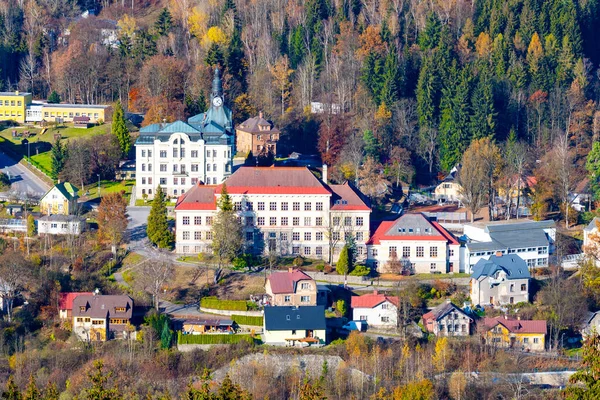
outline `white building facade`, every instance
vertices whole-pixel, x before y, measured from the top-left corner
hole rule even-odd
[[[387,296],[376,291],[370,294],[359,296],[353,296],[351,299],[351,305],[353,314],[353,321],[365,321],[369,327],[374,327],[391,329],[397,327],[398,298],[393,296]]]
[[[243,226],[247,250],[257,254],[264,254],[272,250],[281,255],[300,255],[304,257],[329,261],[330,249],[332,249],[331,259],[335,261],[350,234],[355,238],[359,260],[366,258],[366,243],[369,238],[370,208],[357,190],[348,184],[340,185],[326,185],[305,167],[240,167],[225,183],[229,194]],[[217,201],[221,191],[221,186],[197,185],[178,200],[175,210],[176,218],[176,252],[183,254],[209,252],[212,239],[212,224],[217,214]]]
[[[136,196],[140,199],[145,198],[152,199],[159,184],[168,196],[177,197],[199,183],[216,185],[221,183],[232,173],[235,138],[231,110],[224,105],[221,81],[217,68],[213,82],[210,109],[206,112],[189,118],[187,122],[179,121],[170,124],[162,123],[153,124],[142,128],[136,143]]]
[[[465,272],[459,269],[460,263],[460,245],[456,238],[436,222],[429,220],[424,214],[406,214],[394,221],[383,221],[373,234],[367,246],[368,250],[367,264],[380,272],[397,272],[391,262],[403,264],[414,273],[434,273]]]
[[[86,219],[71,215],[64,215],[54,214],[52,215],[44,216],[38,219],[37,224],[38,234],[63,235],[79,235],[85,230],[86,226],[85,220]]]

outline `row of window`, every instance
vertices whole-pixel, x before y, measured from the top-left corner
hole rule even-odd
[[[9,111],[6,111],[4,115],[0,111],[0,116],[7,116],[5,117],[14,116],[22,117],[22,113],[20,111],[16,113],[14,112],[16,111],[11,111],[9,115]]]
[[[300,302],[303,303],[309,303],[310,301],[310,296],[300,296]],[[291,295],[285,295],[284,298],[284,303],[291,303]]]
[[[402,246],[402,258],[411,258],[411,246]],[[398,257],[398,248],[395,246],[390,246],[388,250],[388,257]],[[434,258],[438,257],[438,247],[429,247],[429,257]],[[424,257],[424,246],[416,246],[416,257]],[[373,249],[375,253],[376,255],[376,249]]]
[[[203,231],[205,232],[199,231],[195,231],[194,234],[194,240],[211,240],[213,239],[213,235],[212,231]],[[190,231],[183,231],[182,234],[182,239],[185,240],[190,240],[191,236]]]
[[[4,102],[4,106],[10,106],[14,107],[15,105],[15,100],[5,100]],[[22,106],[22,101],[16,101],[16,105],[18,106]],[[0,106],[2,106],[2,101],[0,101]]]
[[[93,113],[65,112],[62,113],[58,112],[44,112],[44,117],[54,117],[73,118],[74,116],[78,117],[80,116],[84,117],[88,117],[96,119],[98,119],[99,115],[98,113]]]
[[[306,241],[313,241],[313,232],[304,232],[302,235],[301,232],[292,232],[291,239],[296,242],[301,240]],[[212,240],[213,236],[212,231],[193,231],[194,240]],[[323,232],[315,232],[314,237],[315,241],[323,241],[325,237]],[[279,238],[283,242],[287,242],[290,237],[288,232],[281,232]],[[191,231],[182,231],[182,240],[191,240]],[[255,241],[255,233],[253,232],[246,232],[246,241]],[[356,232],[356,241],[363,241],[363,232]],[[212,220],[211,220],[209,225],[212,224]],[[258,235],[263,233],[256,233]],[[350,238],[347,236],[346,240]]]
[[[177,173],[186,174],[186,164],[172,164],[172,172]],[[148,164],[142,163],[141,166],[141,172],[147,172],[145,171],[152,172],[152,164]],[[206,164],[206,168],[208,172],[212,171],[217,172],[218,168],[217,164]],[[191,172],[199,172],[199,164],[190,164]],[[168,164],[160,164],[159,168],[161,172],[168,172]],[[228,172],[230,171],[230,165],[225,163],[225,171]]]
[[[269,202],[269,211],[289,211],[289,202],[282,202],[278,204],[277,202]],[[254,210],[254,203],[249,201],[244,201],[244,209],[241,201],[234,202],[234,208],[236,211],[247,210]],[[303,202],[303,211],[312,211],[313,202]],[[257,202],[257,211],[265,211],[267,202]],[[292,202],[292,211],[301,211],[301,202]],[[323,202],[315,202],[315,211],[323,211]]]
[[[508,254],[522,253],[529,252],[536,252],[537,250],[538,255],[548,254],[548,247],[532,247],[528,248],[509,249]],[[484,252],[476,252],[470,253],[470,257],[477,256],[481,256],[494,255],[498,251],[488,251]],[[505,250],[499,250],[502,254],[506,254],[508,252]]]
[[[510,284],[509,290],[510,292],[514,292],[515,290],[515,284]],[[525,284],[521,284],[520,289],[521,287],[521,291],[527,291],[527,285]]]
[[[450,324],[448,325],[447,326],[447,331],[450,332],[456,332],[458,333],[463,332],[468,333],[467,325],[465,324],[460,324],[452,325],[454,324]],[[440,332],[442,332],[446,329],[446,325],[439,324],[438,327]]]
[[[174,158],[183,158],[186,156],[186,152],[185,148],[181,147],[182,148],[173,148],[172,153]],[[141,149],[141,157],[152,157],[152,149]],[[206,150],[206,157],[211,158],[209,157],[216,158],[217,156],[217,150]],[[159,150],[159,158],[167,158],[168,150]],[[190,153],[191,158],[198,158],[199,153],[198,150],[191,150]],[[231,154],[231,150],[224,150],[222,156],[229,159]]]
[[[202,216],[194,216],[194,225],[203,225],[203,220],[205,221],[205,225],[212,225],[213,220],[213,216],[207,216],[203,218]],[[190,216],[183,216],[182,219],[182,224],[185,225],[190,225],[191,220]]]
[[[536,259],[526,259],[528,267],[543,266],[547,265],[548,259],[546,258],[540,258]]]

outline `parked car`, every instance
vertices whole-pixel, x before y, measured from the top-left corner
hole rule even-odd
[[[350,321],[341,328],[350,331],[363,331],[363,328],[366,328],[366,323],[363,321]]]

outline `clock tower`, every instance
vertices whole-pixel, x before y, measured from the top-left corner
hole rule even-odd
[[[224,102],[222,88],[222,83],[220,77],[220,72],[217,66],[215,69],[214,76],[212,84],[211,103],[212,107],[222,107]]]

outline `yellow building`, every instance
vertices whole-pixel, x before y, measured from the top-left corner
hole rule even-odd
[[[545,337],[547,330],[546,320],[527,320],[513,319],[506,316],[500,316],[493,318],[485,318],[483,322],[483,337],[486,344],[501,347],[505,347],[533,351],[545,351]]]
[[[22,93],[18,91],[13,92],[0,92],[0,121],[15,121],[21,123],[25,123],[26,108],[32,101],[32,97],[31,93]]]
[[[78,189],[68,182],[62,183],[59,182],[44,195],[40,201],[40,213],[46,215],[57,214],[68,215],[72,215],[76,213],[77,209]]]
[[[41,109],[42,119],[49,122],[53,122],[57,120],[57,118],[62,119],[63,122],[73,122],[74,117],[88,117],[90,123],[96,123],[100,121],[105,122],[111,120],[111,107],[107,105],[95,105],[73,104],[43,104]]]

